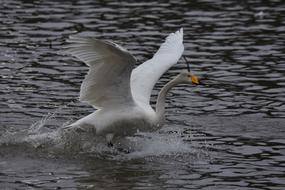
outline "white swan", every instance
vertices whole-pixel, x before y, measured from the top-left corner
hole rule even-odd
[[[101,135],[105,136],[109,145],[112,145],[113,136],[125,136],[133,134],[138,131],[148,131],[155,130],[163,125],[164,121],[165,103],[166,94],[172,87],[180,83],[188,83],[199,84],[198,78],[190,73],[189,67],[187,72],[183,72],[164,86],[158,95],[155,112],[149,104],[152,90],[155,84],[161,76],[166,71],[179,60],[184,50],[183,41],[183,28],[169,35],[152,58],[134,69],[133,68],[136,62],[135,58],[124,48],[112,42],[99,40],[92,38],[71,37],[68,41],[72,43],[68,50],[72,54],[87,64],[90,68],[88,73],[81,86],[80,95],[80,101],[86,102],[98,110],[68,126],[68,129],[76,129],[76,131],[92,131],[97,135]]]

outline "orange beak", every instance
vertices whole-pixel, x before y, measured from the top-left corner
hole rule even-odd
[[[201,84],[200,83],[200,82],[197,76],[193,75],[191,75],[191,80],[192,84],[197,85]]]

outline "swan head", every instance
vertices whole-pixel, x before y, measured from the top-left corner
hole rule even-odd
[[[201,83],[197,76],[196,76],[192,74],[190,69],[190,65],[186,57],[187,56],[183,56],[183,57],[185,61],[187,66],[187,71],[189,72],[183,72],[179,75],[181,75],[181,80],[183,80],[183,82],[195,84],[194,85],[202,84]]]
[[[180,82],[183,83],[190,83],[194,85],[199,85],[200,83],[200,81],[198,77],[194,75],[190,72],[188,72],[184,71],[186,72],[182,72],[177,76],[176,80],[180,83]]]

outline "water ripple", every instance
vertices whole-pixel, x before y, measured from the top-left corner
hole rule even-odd
[[[284,6],[282,0],[268,1],[221,1],[213,0],[154,2],[112,1],[94,1],[88,0],[76,1],[44,1],[13,0],[0,3],[0,68],[1,72],[0,83],[1,94],[0,113],[1,130],[11,125],[14,130],[26,128],[58,107],[68,105],[57,119],[58,123],[74,120],[92,111],[90,107],[77,101],[80,85],[88,69],[83,63],[72,57],[61,52],[69,35],[93,36],[102,39],[112,40],[127,48],[137,59],[139,64],[151,58],[168,33],[183,27],[185,35],[184,40],[185,50],[184,54],[190,59],[193,72],[199,76],[206,85],[194,87],[187,85],[178,86],[170,92],[167,101],[167,119],[175,126],[197,117],[208,115],[227,119],[218,119],[212,128],[223,126],[218,132],[209,127],[209,134],[199,131],[193,134],[198,142],[206,140],[210,143],[223,146],[211,147],[216,157],[211,163],[193,160],[193,164],[177,159],[174,163],[179,166],[178,172],[170,163],[164,170],[161,164],[152,178],[143,178],[144,174],[150,176],[147,166],[138,163],[126,164],[121,169],[128,170],[123,174],[138,180],[135,184],[117,184],[105,174],[113,170],[113,166],[100,170],[99,166],[87,171],[102,175],[102,184],[111,188],[112,184],[136,189],[137,188],[157,187],[159,182],[166,189],[177,188],[212,189],[282,189],[285,183],[280,179],[284,173],[284,131],[279,122],[266,124],[257,122],[251,122],[252,129],[232,120],[233,116],[240,118],[251,115],[258,121],[262,118],[285,118],[285,55],[284,51],[285,35]],[[53,181],[65,181],[63,187],[69,188],[68,183],[76,183],[73,179],[56,178],[48,174],[51,170],[45,169],[42,174],[43,181],[25,181],[15,173],[9,173],[8,169],[0,172],[0,184],[4,182],[7,188],[26,187],[57,188]],[[173,77],[186,67],[182,60],[161,78],[155,87],[151,101],[154,106],[160,88]],[[142,167],[139,181],[131,167]],[[113,177],[128,181],[119,171]],[[237,137],[245,135],[240,131],[234,131],[238,128],[246,130],[247,137]],[[276,138],[262,139],[269,134],[278,136]],[[209,126],[211,118],[202,126]],[[224,123],[230,123],[230,126],[224,126]],[[5,162],[0,162],[0,166],[4,166]],[[17,181],[10,181],[14,176]],[[200,140],[199,133],[204,135]],[[188,134],[188,128],[183,132]],[[251,133],[253,129],[260,129]]]

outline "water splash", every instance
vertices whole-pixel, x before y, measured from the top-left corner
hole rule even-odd
[[[165,157],[170,156],[175,158],[180,156],[200,153],[196,149],[192,147],[191,139],[191,135],[186,136],[182,134],[184,130],[179,130],[169,127],[164,128],[159,131],[151,133],[138,133],[133,136],[120,139],[117,140],[113,148],[108,147],[105,138],[96,136],[94,134],[87,132],[79,132],[71,128],[65,128],[72,122],[70,121],[57,125],[60,127],[50,127],[49,123],[56,123],[57,116],[60,116],[62,109],[66,108],[66,105],[58,108],[53,112],[49,113],[40,120],[33,124],[27,129],[15,132],[11,132],[6,130],[0,138],[0,147],[13,145],[21,146],[52,156],[63,156],[67,155],[76,157],[84,155],[90,157],[101,157],[113,159],[135,159],[155,157]]]
[[[129,140],[128,146],[131,147],[132,153],[131,151],[127,158],[138,158],[147,157],[158,156],[156,157],[163,156],[174,156],[181,155],[185,153],[187,154],[195,152],[195,151],[196,150],[192,149],[191,144],[190,144],[184,141],[184,140],[180,135],[176,134],[168,134],[158,132],[152,133],[140,133],[133,137],[129,137],[128,140]]]

